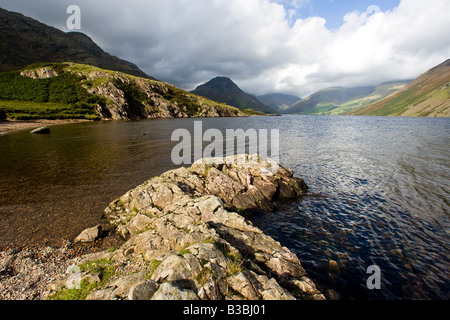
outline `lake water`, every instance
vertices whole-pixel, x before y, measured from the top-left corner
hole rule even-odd
[[[202,119],[203,129],[280,129],[280,162],[291,169],[309,185],[311,194],[275,213],[264,214],[255,218],[253,223],[296,253],[311,277],[326,289],[334,289],[345,299],[450,299],[449,218],[450,164],[450,119],[318,116],[266,117]],[[59,245],[62,239],[73,239],[79,232],[100,222],[103,209],[113,200],[152,177],[173,168],[170,153],[176,143],[170,141],[172,132],[179,128],[193,129],[195,119],[172,119],[138,121],[85,123],[52,127],[52,135],[33,135],[23,132],[0,137],[0,249],[12,246],[39,244]],[[381,271],[381,290],[369,290],[365,283],[371,275],[365,272],[370,265],[377,265]]]

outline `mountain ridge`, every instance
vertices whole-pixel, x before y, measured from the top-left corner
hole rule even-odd
[[[354,99],[362,97],[370,93],[374,89],[370,87],[346,88],[342,87],[331,87],[320,90],[301,100],[294,104],[284,111],[284,113],[293,114],[317,114],[330,112],[341,104]]]
[[[301,100],[302,100],[300,97],[281,93],[269,93],[271,94],[266,94],[258,96],[257,95],[257,99],[264,103],[266,105],[279,112],[281,112],[285,110],[291,106],[292,105]]]
[[[76,63],[91,65],[104,69],[117,71],[140,77],[154,79],[142,71],[134,64],[130,62],[109,54],[102,49],[88,36],[79,32],[70,32],[66,33],[56,28],[44,24],[32,18],[0,8],[0,71],[9,71],[18,70],[34,63],[63,63],[68,61]]]
[[[402,89],[390,96],[384,99],[374,103],[364,108],[349,112],[349,115],[395,116],[409,116],[432,117],[450,117],[450,58],[442,63],[432,68],[415,79]]]
[[[338,115],[342,115],[353,110],[362,108],[372,103],[382,99],[390,95],[394,92],[402,88],[411,81],[408,80],[395,81],[385,82],[377,86],[355,87],[351,88],[341,87],[333,87],[322,89],[299,101],[294,104],[282,112],[284,113],[291,114],[315,114]]]

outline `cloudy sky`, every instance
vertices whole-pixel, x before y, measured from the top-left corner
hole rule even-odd
[[[247,92],[258,94],[278,92],[292,94],[303,97],[323,88],[334,86],[355,86],[374,85],[388,81],[414,78],[450,57],[450,0],[223,0],[130,0],[126,1],[108,0],[0,0],[0,7],[26,15],[67,32],[66,22],[70,15],[65,12],[69,5],[78,5],[81,10],[81,31],[87,34],[106,51],[137,64],[144,72],[158,79],[172,83],[189,91],[216,76],[228,76]]]

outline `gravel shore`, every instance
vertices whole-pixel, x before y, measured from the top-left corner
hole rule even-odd
[[[68,245],[57,249],[48,247],[40,248],[26,248],[18,250],[12,249],[0,252],[0,300],[39,300],[46,299],[49,293],[47,287],[51,282],[62,278],[69,266],[76,263],[76,251]]]
[[[63,279],[67,276],[67,271],[69,267],[80,262],[83,256],[89,254],[103,251],[112,248],[117,247],[124,241],[118,235],[112,234],[100,239],[93,243],[84,244],[67,241],[60,247],[39,246],[18,248],[10,248],[0,252],[0,300],[46,300],[50,292],[48,287],[52,282]]]
[[[0,136],[11,133],[26,130],[31,130],[39,127],[46,126],[60,125],[65,124],[72,123],[87,122],[91,120],[78,119],[56,120],[48,120],[42,119],[40,120],[22,120],[14,121],[16,120],[8,121],[0,121]]]

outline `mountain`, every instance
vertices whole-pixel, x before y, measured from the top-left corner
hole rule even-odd
[[[282,111],[286,110],[290,106],[302,99],[301,98],[296,96],[283,94],[279,93],[274,93],[276,94],[269,94],[258,96],[257,95],[257,99],[264,103],[266,105],[272,108],[273,110]]]
[[[18,71],[0,72],[0,109],[12,119],[108,119],[118,120],[127,119],[209,117],[225,117],[246,116],[239,109],[198,96],[182,90],[172,85],[151,79],[138,77],[111,70],[102,69],[87,65],[71,63],[43,63],[28,66]]]
[[[405,81],[396,81],[384,83],[378,86],[372,87],[362,87],[350,88],[336,87],[324,89],[317,92],[304,99],[299,101],[284,111],[284,113],[313,114],[342,115],[356,109],[360,109],[382,99],[403,88],[410,80]]]
[[[380,85],[375,87],[373,91],[367,95],[353,100],[348,101],[342,104],[337,108],[328,113],[334,115],[342,115],[355,110],[363,108],[373,103],[381,100],[385,98],[399,90],[405,87],[412,80],[406,80],[404,81],[396,81],[384,83]]]
[[[106,69],[118,71],[137,76],[147,78],[151,78],[142,71],[135,65],[105,52],[86,35],[78,32],[71,32],[67,33],[39,22],[33,19],[18,13],[11,12],[0,8],[0,71],[8,71],[17,70],[34,63],[49,62],[72,62],[91,65]]]
[[[222,102],[240,109],[245,110],[251,109],[265,113],[272,113],[276,112],[255,97],[243,91],[230,79],[226,77],[217,77],[204,84],[199,86],[190,93],[206,97],[215,101]]]
[[[392,116],[411,116],[434,117],[450,117],[450,59],[449,59],[420,76],[402,89],[385,99],[358,110],[348,113],[354,115]]]
[[[338,108],[342,104],[355,99],[361,98],[371,93],[375,89],[371,87],[347,88],[339,87],[333,87],[331,88],[323,89],[294,104],[283,112],[285,113],[294,114],[327,114]]]

